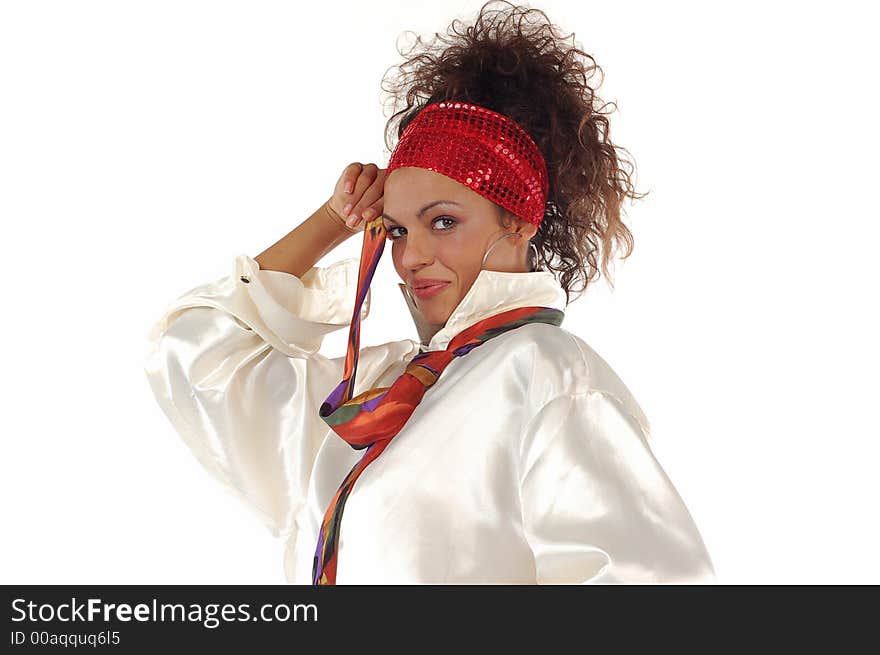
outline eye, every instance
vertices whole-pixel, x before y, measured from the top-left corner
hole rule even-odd
[[[447,227],[440,230],[441,231],[449,231],[458,222],[454,218],[447,216],[440,216],[433,219],[432,223],[436,223],[438,221],[449,221],[450,225]],[[398,239],[401,235],[394,232],[396,230],[404,230],[406,229],[396,225],[387,228],[386,230],[388,239],[393,241]]]
[[[454,225],[457,221],[451,217],[447,216],[442,216],[435,219],[433,220],[438,221],[442,220],[445,221],[450,221],[451,225],[443,231],[445,231],[449,229],[452,229],[452,225]]]

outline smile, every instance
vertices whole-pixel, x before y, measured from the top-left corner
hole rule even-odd
[[[443,283],[413,289],[413,294],[422,299],[431,298],[449,286],[449,282],[445,282]]]

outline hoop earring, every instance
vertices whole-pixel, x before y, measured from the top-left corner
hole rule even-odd
[[[503,235],[494,241],[487,250],[482,260],[480,270],[482,270],[489,253],[494,246],[503,238],[510,236],[522,237],[523,235],[517,232],[511,232]],[[538,266],[539,254],[537,248],[534,243],[530,239],[529,245],[534,252],[534,256],[530,272],[538,272]]]
[[[486,259],[494,246],[503,238],[510,236],[514,236],[521,237],[522,234],[515,232],[509,232],[497,238],[490,246],[487,250],[482,259],[480,270],[482,270],[485,263]]]
[[[539,254],[537,248],[534,243],[530,239],[529,244],[534,253],[534,258],[531,267],[531,272],[536,272],[540,270],[538,267]]]

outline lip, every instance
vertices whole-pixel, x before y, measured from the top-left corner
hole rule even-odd
[[[430,298],[444,290],[450,283],[449,281],[438,282],[438,283],[420,287],[416,287],[412,289],[413,294],[422,299]],[[419,284],[425,284],[424,280],[416,283]]]

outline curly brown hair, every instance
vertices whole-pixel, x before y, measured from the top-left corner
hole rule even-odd
[[[595,72],[605,76],[593,57],[574,45],[573,34],[563,35],[541,10],[514,5],[504,0],[490,0],[483,5],[471,26],[456,18],[444,34],[435,33],[435,39],[426,43],[418,35],[409,52],[397,51],[407,60],[388,70],[397,69],[395,77],[383,76],[382,89],[389,93],[393,113],[385,127],[385,142],[390,152],[394,149],[388,138],[396,130],[396,139],[425,105],[446,100],[472,102],[514,119],[535,140],[547,163],[549,178],[549,196],[543,220],[533,240],[545,269],[556,273],[570,303],[574,283],[581,280],[578,296],[591,281],[600,277],[597,255],[601,243],[601,270],[614,288],[608,268],[615,249],[624,244],[623,260],[632,253],[633,235],[621,219],[624,198],[639,199],[648,194],[637,194],[631,181],[636,166],[623,155],[629,151],[611,143],[607,114],[602,109],[615,103],[603,103],[595,93],[601,82],[592,87],[589,80]],[[515,218],[496,203],[502,225]]]

